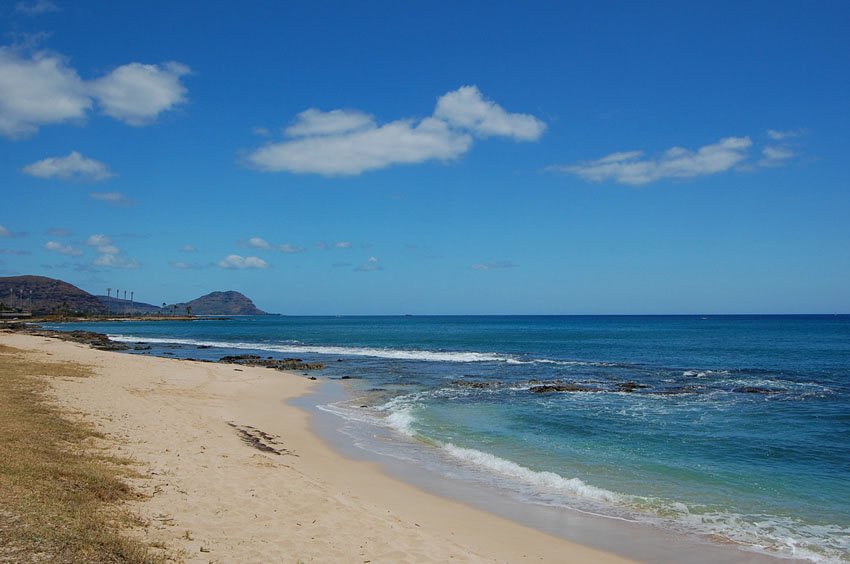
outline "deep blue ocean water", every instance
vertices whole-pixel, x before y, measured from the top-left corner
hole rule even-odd
[[[148,343],[153,349],[137,352],[212,360],[235,351],[322,361],[328,367],[317,374],[321,378],[345,378],[351,398],[322,408],[348,420],[351,439],[368,450],[438,466],[448,475],[490,483],[526,501],[650,523],[666,529],[736,542],[766,552],[821,561],[850,561],[850,316],[705,316],[309,317],[266,316],[187,322],[123,322],[61,325],[55,328],[103,331],[119,340]],[[369,428],[385,431],[381,440]]]

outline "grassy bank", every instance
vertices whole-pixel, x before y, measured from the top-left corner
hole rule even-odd
[[[103,447],[104,441],[91,425],[70,419],[49,401],[45,395],[51,378],[84,378],[91,374],[88,368],[76,364],[40,362],[13,348],[0,346],[0,562],[114,562],[151,563],[164,561],[163,552],[133,539],[127,532],[130,528],[144,526],[121,502],[140,498],[125,481],[134,474],[125,461],[108,455]]]

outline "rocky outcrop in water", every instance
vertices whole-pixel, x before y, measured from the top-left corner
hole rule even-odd
[[[259,366],[283,371],[304,370],[318,370],[324,368],[324,363],[305,363],[302,359],[294,358],[275,359],[271,357],[264,358],[258,355],[242,354],[244,355],[229,355],[221,357],[218,361],[219,363],[236,364],[246,366]]]
[[[597,392],[602,391],[600,388],[572,383],[553,383],[549,384],[544,384],[530,387],[530,391],[537,394],[559,392]]]

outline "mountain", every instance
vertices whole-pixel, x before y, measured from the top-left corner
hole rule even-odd
[[[36,314],[46,314],[59,312],[104,313],[106,308],[98,298],[79,288],[61,280],[46,277],[26,275],[27,276],[0,277],[0,302],[7,308],[29,310]]]
[[[161,314],[163,310],[161,307],[147,303],[127,300],[101,295],[95,296],[107,309],[112,314],[122,315],[141,314]]]
[[[195,315],[267,315],[267,313],[257,308],[251,300],[242,294],[233,290],[222,292],[218,291],[207,294],[196,299],[185,303],[176,304],[178,311],[184,311],[186,307],[191,307],[191,313]]]

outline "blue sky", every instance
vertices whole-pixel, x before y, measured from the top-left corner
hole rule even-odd
[[[97,294],[109,287],[134,290],[136,299],[152,303],[182,301],[213,290],[237,289],[268,311],[292,314],[846,313],[850,311],[850,34],[850,4],[843,2],[664,3],[596,2],[567,6],[553,2],[176,2],[123,3],[32,0],[0,4],[0,275],[37,274],[61,278]]]

